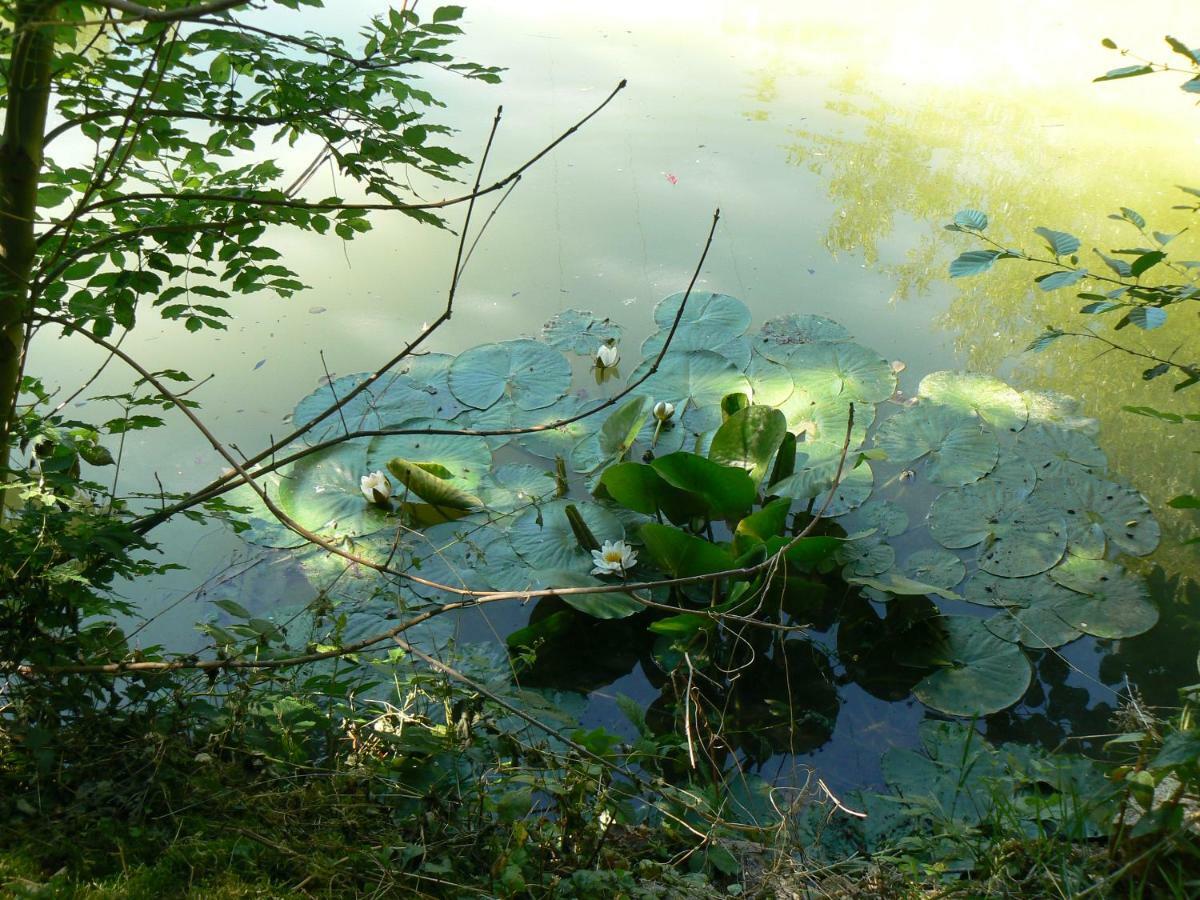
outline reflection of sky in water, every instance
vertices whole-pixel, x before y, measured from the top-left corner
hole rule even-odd
[[[986,207],[1003,239],[1024,242],[1034,224],[1069,230],[1102,248],[1127,239],[1102,215],[1119,204],[1138,208],[1162,230],[1174,230],[1170,184],[1193,182],[1200,118],[1169,75],[1094,86],[1090,77],[1121,63],[1098,43],[1105,35],[1164,59],[1163,32],[1200,40],[1200,18],[1190,3],[1158,2],[1132,20],[1125,2],[1010,3],[1004,15],[955,2],[874,4],[849,25],[840,10],[793,3],[616,2],[599,4],[469,2],[461,55],[509,69],[501,86],[464,83],[437,71],[428,85],[449,103],[439,118],[461,130],[453,146],[477,158],[497,103],[506,108],[488,172],[495,179],[521,162],[594,105],[624,76],[631,84],[606,111],[526,176],[496,217],[471,260],[454,317],[433,346],[453,353],[483,341],[532,333],[555,312],[571,307],[600,310],[626,324],[629,348],[650,331],[653,303],[686,284],[715,206],[723,219],[700,286],[739,295],[761,320],[784,312],[815,312],[838,319],[863,343],[909,364],[900,386],[908,392],[931,369],[968,367],[1003,372],[1022,387],[1052,387],[1081,395],[1101,420],[1113,471],[1132,475],[1157,505],[1196,480],[1199,473],[1162,452],[1183,442],[1177,432],[1115,412],[1122,401],[1170,406],[1169,383],[1142,384],[1139,368],[1113,356],[1093,365],[1093,348],[1068,344],[1046,357],[1013,356],[1048,321],[1071,324],[1072,293],[1032,294],[1030,270],[1004,269],[962,285],[946,283],[945,264],[962,244],[939,228],[962,205]],[[124,346],[152,368],[165,368],[203,348],[192,375],[219,374],[197,394],[216,433],[249,453],[283,428],[283,417],[322,375],[322,359],[337,375],[362,370],[389,356],[442,304],[455,246],[454,234],[380,217],[373,233],[346,246],[316,236],[281,235],[276,243],[314,290],[291,300],[239,298],[229,333],[195,338],[146,320]],[[224,464],[201,440],[181,426],[170,434],[132,433],[125,448],[124,487],[153,490],[155,471],[171,491],[207,482]],[[181,548],[193,571],[166,576],[149,601],[171,603],[236,548],[222,531],[173,524],[158,539]],[[31,368],[69,387],[97,364],[89,349],[42,338]],[[870,704],[843,708],[834,747],[855,746],[867,761],[877,759],[879,719]],[[186,599],[155,630],[155,637],[184,634],[208,609]],[[339,2],[312,26],[344,29],[380,5]],[[1163,564],[1185,571],[1197,557],[1162,551]],[[425,198],[456,193],[462,186],[419,184]],[[324,172],[311,185],[314,198],[339,189]],[[124,376],[110,370],[95,392],[120,388]],[[1187,527],[1182,515],[1164,516],[1168,536]],[[298,151],[284,158],[289,173],[307,161]],[[462,207],[447,218],[457,229]]]

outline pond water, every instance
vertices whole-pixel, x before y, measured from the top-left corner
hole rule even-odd
[[[622,322],[631,349],[654,329],[650,313],[663,296],[685,288],[717,206],[722,219],[698,287],[739,296],[760,322],[784,313],[815,313],[839,320],[860,342],[906,364],[900,388],[911,393],[931,370],[962,369],[998,374],[1018,387],[1058,390],[1079,397],[1099,425],[1110,468],[1145,492],[1164,527],[1161,549],[1146,561],[1163,622],[1148,635],[1113,646],[1083,639],[1041,660],[1039,698],[987,721],[988,735],[1055,742],[1066,734],[1103,731],[1112,691],[1128,675],[1156,703],[1170,703],[1176,686],[1194,681],[1200,604],[1177,578],[1200,572],[1200,550],[1179,543],[1196,532],[1195,515],[1163,509],[1163,501],[1200,483],[1200,470],[1180,429],[1120,412],[1122,403],[1179,408],[1167,378],[1146,384],[1136,360],[1065,340],[1043,355],[1019,352],[1046,324],[1077,325],[1074,291],[1036,292],[1028,266],[1003,267],[976,279],[949,281],[946,264],[969,244],[940,227],[964,206],[988,210],[999,239],[1032,247],[1038,224],[1079,234],[1086,248],[1122,246],[1132,238],[1104,216],[1121,205],[1136,208],[1163,232],[1187,226],[1172,185],[1195,183],[1200,116],[1168,75],[1095,86],[1090,78],[1118,64],[1100,37],[1165,57],[1162,34],[1200,35],[1195,4],[1159,2],[1133,21],[1124,2],[1014,3],[1002,15],[953,3],[880,3],[850,24],[838,10],[788,2],[566,4],[547,2],[468,3],[460,55],[508,69],[500,86],[463,83],[444,73],[429,80],[447,106],[440,119],[460,129],[455,148],[477,159],[498,103],[505,111],[487,172],[494,179],[518,165],[601,100],[624,77],[630,82],[606,110],[532,170],[500,208],[470,260],[453,317],[430,348],[454,354],[484,342],[537,333],[542,323],[565,308],[589,309]],[[286,428],[285,415],[326,375],[364,371],[388,357],[443,305],[456,245],[455,236],[396,217],[349,244],[284,234],[277,243],[313,290],[289,301],[259,298],[240,310],[228,334],[194,337],[144,321],[123,346],[153,369],[187,363],[192,375],[216,374],[196,395],[215,433],[249,453]],[[154,620],[142,633],[146,643],[194,646],[193,623],[214,614],[198,585],[250,551],[225,531],[181,522],[156,534],[190,569],[129,590]],[[767,773],[810,761],[835,790],[878,780],[878,755],[890,745],[913,746],[925,708],[914,699],[889,704],[846,684],[832,738],[814,753],[770,761]],[[225,467],[219,457],[180,420],[167,433],[135,432],[124,446],[121,490],[185,490],[204,484]],[[70,388],[99,362],[85,347],[42,341],[32,370]],[[640,668],[593,693],[584,720],[625,730],[612,697],[655,695]],[[1200,319],[1180,316],[1170,329],[1126,337],[1156,353],[1200,344]],[[461,638],[491,640],[524,623],[526,609],[460,619]],[[379,4],[340,2],[311,26],[345,31]],[[125,383],[111,370],[92,389],[98,395]],[[325,173],[313,185],[314,197],[338,189]],[[303,148],[284,159],[292,172],[308,161]],[[423,196],[442,196],[455,187],[420,184]]]

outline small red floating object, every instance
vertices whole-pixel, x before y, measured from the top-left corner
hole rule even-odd
[[[673,185],[677,184],[678,180],[677,176],[670,173],[666,173],[665,177],[668,182]]]

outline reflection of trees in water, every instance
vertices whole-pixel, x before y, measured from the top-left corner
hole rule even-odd
[[[1001,102],[950,92],[914,109],[897,109],[855,88],[853,98],[829,105],[846,120],[844,134],[796,129],[787,159],[820,175],[836,208],[824,240],[831,252],[861,252],[867,264],[894,279],[894,299],[916,302],[951,289],[950,307],[937,322],[955,336],[956,349],[972,371],[996,372],[1014,359],[1008,379],[1023,388],[1053,389],[1080,398],[1101,424],[1101,439],[1113,472],[1122,473],[1147,495],[1164,527],[1164,539],[1153,560],[1174,573],[1200,570],[1200,546],[1182,547],[1181,540],[1196,533],[1194,514],[1165,507],[1165,500],[1194,488],[1196,470],[1185,429],[1123,413],[1122,404],[1178,409],[1193,395],[1174,395],[1169,380],[1143,381],[1144,362],[1115,352],[1100,356],[1093,341],[1060,341],[1047,354],[1022,354],[1025,344],[1049,323],[1077,331],[1097,320],[1079,314],[1075,289],[1041,292],[1032,283],[1039,266],[1003,260],[985,275],[949,282],[946,264],[957,252],[973,247],[966,238],[940,230],[959,208],[987,209],[993,222],[988,232],[1006,245],[1037,247],[1032,228],[1042,225],[1077,233],[1085,242],[1081,265],[1104,268],[1089,250],[1137,245],[1145,239],[1104,216],[1121,204],[1139,209],[1157,229],[1173,233],[1188,224],[1187,214],[1170,210],[1174,183],[1189,183],[1178,140],[1161,121],[1139,121],[1137,112],[1123,112],[1122,128],[1144,136],[1144,141],[1102,138],[1115,124],[1045,97],[1009,96]],[[1168,327],[1146,333],[1130,327],[1119,334],[1123,342],[1165,357],[1182,345],[1200,343],[1200,318],[1173,310]],[[1200,240],[1188,233],[1170,245],[1177,255],[1200,257]]]

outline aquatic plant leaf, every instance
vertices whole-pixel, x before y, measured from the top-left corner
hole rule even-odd
[[[745,333],[751,322],[751,312],[741,301],[731,296],[719,293],[693,292],[687,298],[687,304],[678,326],[691,333],[693,339],[706,340],[711,347]],[[670,328],[685,297],[685,293],[675,293],[665,298],[656,305],[654,312],[654,321],[658,328],[664,331]]]
[[[791,396],[794,390],[794,382],[788,368],[762,355],[755,353],[746,367],[745,374],[752,388],[755,402],[765,405],[779,407]]]
[[[276,500],[280,509],[300,525],[329,539],[370,534],[394,524],[394,520],[384,511],[366,499],[361,490],[361,477],[376,469],[368,468],[361,441],[352,441],[311,454],[294,463],[280,483]]]
[[[985,622],[990,633],[1006,641],[1017,643],[1032,649],[1044,649],[1062,646],[1080,637],[1083,633],[1065,621],[1054,608],[1037,605],[1024,608],[1006,608]]]
[[[1074,592],[1055,607],[1056,612],[1067,622],[1081,631],[1101,638],[1114,639],[1131,637],[1146,632],[1158,622],[1158,611],[1150,601],[1146,584],[1142,579],[1126,571],[1119,565],[1111,561],[1070,556],[1048,573],[1052,580]]]
[[[542,343],[529,340],[514,340],[475,347],[458,356],[449,367],[449,387],[454,396],[465,405],[478,409],[487,409],[505,396],[509,396],[517,407],[528,410],[539,409],[551,405],[564,396],[569,389],[571,380],[570,365],[562,353]]]
[[[249,526],[237,534],[241,539],[258,546],[272,548],[294,548],[303,546],[309,542],[281,523],[278,519],[266,506],[258,494],[247,484],[242,484],[228,493],[225,498],[228,504],[246,509],[246,513],[233,513],[231,517]],[[256,483],[262,487],[270,498],[277,501],[283,475],[279,472],[272,472],[256,479]]]
[[[638,434],[649,419],[651,403],[650,399],[643,395],[635,395],[624,402],[608,415],[598,433],[598,447],[608,458],[619,459],[631,448]]]
[[[671,341],[671,345],[668,354],[700,350],[712,351],[728,359],[739,369],[745,369],[751,361],[752,353],[750,338],[741,334],[731,336],[724,340],[714,340],[712,328],[702,325],[685,325],[681,324]],[[640,352],[644,359],[655,359],[661,351],[668,334],[668,330],[661,330],[648,336],[641,345]]]
[[[717,430],[712,439],[708,452],[709,459],[722,465],[746,469],[756,487],[765,476],[787,430],[787,423],[783,413],[772,407],[761,405],[752,405],[744,408],[729,417]]]
[[[1081,432],[1090,437],[1095,437],[1099,430],[1099,422],[1094,418],[1086,415],[1079,400],[1051,391],[1039,391],[1029,390],[1021,394],[1029,410],[1029,424],[1054,425],[1067,430]]]
[[[492,454],[486,441],[481,437],[457,435],[416,433],[375,436],[367,445],[366,471],[383,470],[392,458],[398,457],[419,464],[431,463],[440,465],[450,472],[455,486],[466,491],[475,491],[492,465]],[[421,418],[398,423],[396,427],[418,432],[422,429],[447,429],[447,423],[438,420]]]
[[[590,311],[567,309],[552,318],[542,326],[541,340],[557,350],[574,353],[586,357],[593,357],[601,344],[612,341],[619,341],[622,334],[622,327],[606,317],[602,318],[595,315]]]
[[[925,633],[903,657],[907,664],[932,665],[937,668],[914,687],[914,695],[928,706],[946,714],[960,716],[982,716],[1004,709],[1019,701],[1029,687],[1033,670],[1024,653],[1014,644],[996,637],[987,628],[984,620],[962,616],[944,616],[921,625]]]
[[[1063,600],[1071,598],[1068,590],[1052,580],[1044,573],[1025,577],[1013,578],[998,576],[982,570],[973,574],[963,586],[962,593],[964,600],[985,606],[1002,607],[1038,607],[1052,609]]]
[[[756,542],[764,542],[771,538],[782,535],[785,529],[792,502],[789,498],[781,498],[766,504],[760,509],[741,519],[735,528],[734,541],[735,553],[740,555],[750,549]]]
[[[1027,460],[1018,457],[1008,456],[1002,453],[1001,460],[992,471],[987,474],[982,481],[997,487],[1014,500],[1020,500],[1029,496],[1038,484],[1038,479],[1033,467]]]
[[[852,342],[852,336],[841,324],[819,315],[801,314],[787,314],[770,319],[764,323],[755,339],[756,350],[768,359],[778,362],[785,360],[790,352],[788,348],[801,344],[821,342]]]
[[[707,540],[684,532],[678,528],[656,523],[647,523],[640,529],[640,536],[645,545],[645,551],[655,563],[674,577],[687,577],[714,573],[734,568],[733,556],[726,550]]]
[[[796,469],[794,473],[770,486],[770,493],[782,497],[788,497],[800,501],[813,500],[812,507],[814,511],[821,509],[834,482],[838,466],[838,458],[824,455],[812,460],[798,450]],[[874,474],[868,462],[853,468],[853,462],[848,459],[842,473],[842,479],[838,484],[825,515],[831,517],[840,516],[862,505],[874,489]]]
[[[995,803],[995,782],[1006,774],[989,743],[970,726],[962,723],[925,720],[918,725],[923,753],[898,747],[887,750],[881,759],[882,775],[889,787],[904,799],[919,801],[922,806],[932,803],[937,815],[947,820],[974,826],[988,818]]]
[[[937,596],[950,600],[962,599],[955,592],[929,583],[913,579],[894,570],[890,570],[877,575],[846,575],[846,582],[860,585],[880,593],[879,597],[872,594],[873,598],[885,603],[889,595],[902,596]]]
[[[875,500],[867,503],[860,507],[857,514],[858,520],[862,522],[865,527],[875,529],[881,534],[888,537],[894,537],[904,533],[908,529],[909,521],[908,513],[900,506],[888,500]]]
[[[592,594],[555,594],[563,601],[578,611],[599,619],[618,619],[627,617],[642,611],[645,607],[626,594],[618,592],[604,592]],[[606,583],[596,577],[573,570],[538,570],[532,576],[533,588],[540,589],[602,586]]]
[[[786,357],[778,359],[790,370],[797,388],[804,388],[816,397],[837,397],[857,403],[879,403],[892,396],[896,387],[896,379],[889,362],[867,348],[855,343],[810,343],[790,346]]]
[[[650,464],[668,484],[702,498],[715,518],[734,519],[739,518],[751,508],[756,497],[755,483],[744,469],[722,465],[695,454],[683,451],[655,458]]]
[[[958,555],[940,548],[929,548],[911,553],[898,567],[898,573],[916,582],[928,584],[946,590],[954,589],[966,576],[966,567]]]
[[[1065,513],[1071,554],[1099,559],[1104,558],[1110,545],[1121,552],[1136,556],[1145,556],[1157,548],[1161,530],[1145,499],[1136,490],[1097,478],[1082,475],[1077,477],[1046,480],[1039,492],[1042,497],[1053,496],[1056,504]]]
[[[316,443],[350,430],[356,430],[362,427],[377,427],[382,424],[374,414],[375,394],[368,388],[346,403],[341,410],[341,414],[335,413],[313,426],[303,439],[310,443]],[[292,413],[292,423],[297,426],[308,424],[319,414],[346,396],[367,379],[367,373],[344,376],[323,384],[298,402]],[[429,411],[422,408],[424,404],[418,401],[416,414],[425,414]]]
[[[1038,425],[1028,427],[1021,432],[1016,443],[1015,453],[1033,464],[1039,479],[1058,477],[1073,478],[1085,473],[1097,475],[1102,474],[1107,464],[1105,454],[1088,436],[1078,431],[1049,426]]]
[[[484,481],[478,490],[488,509],[505,512],[519,509],[546,500],[555,494],[557,487],[553,473],[529,464],[508,464],[497,467]]]
[[[874,535],[868,538],[845,542],[838,553],[837,560],[844,565],[843,573],[848,579],[852,576],[874,576],[879,575],[891,568],[895,560],[895,552],[891,545],[884,543]]]
[[[974,482],[993,469],[998,459],[999,451],[995,437],[979,425],[977,420],[947,407],[920,405],[886,419],[876,435],[876,446],[886,452],[889,460],[898,463],[922,462],[929,481],[945,486],[956,487]]]
[[[1028,418],[1028,409],[1022,396],[1007,384],[991,376],[975,373],[942,371],[933,373],[923,378],[918,388],[918,396],[965,414],[976,416],[998,431],[1018,432],[1024,427]]]
[[[934,501],[929,512],[929,527],[934,538],[946,548],[958,549],[979,545],[979,567],[996,575],[1015,577],[1035,574],[1047,570],[1062,558],[1066,548],[1066,526],[1062,514],[1039,501],[1036,494],[1026,499],[1016,498],[999,486],[986,481],[941,493]]]
[[[565,511],[568,501],[554,500],[537,508],[533,508],[520,515],[508,530],[507,537],[512,547],[531,570],[565,570],[589,573],[593,565],[591,553],[582,548],[570,524]],[[600,542],[623,540],[624,530],[619,519],[610,511],[595,503],[581,502],[575,504],[588,528]]]
[[[721,424],[720,402],[727,394],[740,393],[753,394],[745,375],[731,361],[710,350],[697,350],[676,354],[668,353],[657,372],[646,380],[637,390],[653,398],[662,399],[674,398],[676,405],[676,420],[695,433],[713,430]],[[631,384],[649,368],[650,361],[645,361],[631,376]]]
[[[850,402],[843,398],[820,398],[802,408],[797,401],[806,393],[798,390],[780,409],[788,418],[789,430],[798,437],[803,437],[803,443],[797,448],[812,455],[821,454],[839,454],[846,441],[850,411]],[[865,440],[875,416],[874,404],[855,403],[853,424],[850,428],[849,447],[851,451],[861,446]]]
[[[429,504],[439,509],[460,510],[468,510],[477,509],[483,506],[483,501],[478,497],[456,486],[450,478],[441,477],[410,461],[399,458],[393,458],[387,462],[388,471],[410,492]],[[397,496],[404,497],[405,491],[400,491]]]
[[[558,457],[569,458],[571,452],[582,440],[595,431],[594,417],[590,417],[553,428],[545,428],[515,437],[514,441],[523,450],[543,459],[552,460]],[[552,406],[541,410],[526,412],[519,420],[520,427],[544,426],[574,416],[588,408],[596,406],[595,402],[587,404],[573,396],[569,395]]]

